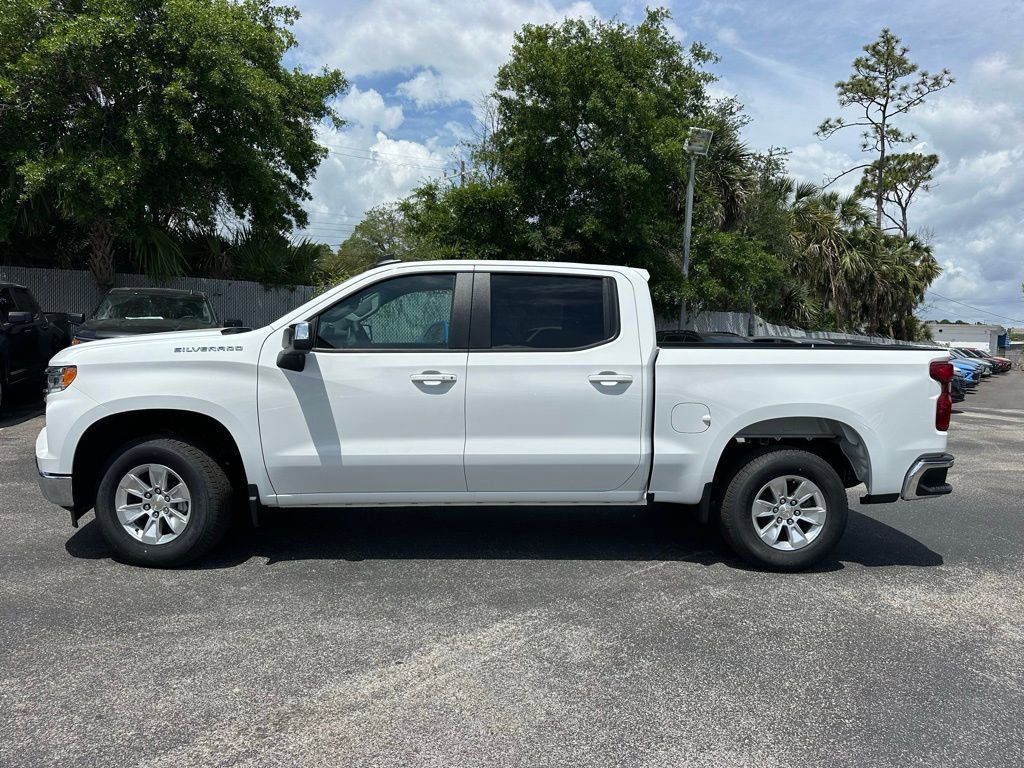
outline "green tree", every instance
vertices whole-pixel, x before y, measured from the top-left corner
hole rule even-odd
[[[423,254],[414,246],[414,238],[398,204],[392,203],[370,208],[349,237],[332,253],[321,260],[320,266],[332,282],[338,282],[365,271],[384,258],[406,260],[423,258]]]
[[[842,116],[825,119],[817,130],[819,137],[826,138],[845,128],[862,128],[861,150],[876,156],[872,162],[856,166],[840,175],[865,168],[865,177],[873,176],[866,189],[874,194],[876,227],[882,228],[883,211],[887,193],[892,189],[888,159],[892,147],[914,141],[917,137],[897,127],[895,120],[921,105],[929,95],[949,86],[955,81],[947,68],[935,74],[922,70],[908,58],[909,49],[888,29],[882,29],[878,39],[862,48],[866,54],[855,58],[851,78],[835,83],[840,108],[853,107],[857,117],[849,122]]]
[[[719,287],[734,284],[730,276],[718,281],[705,267],[730,261],[722,256],[748,250],[773,258],[756,242],[739,243],[746,233],[737,232],[727,244],[711,235],[719,229],[735,227],[751,188],[750,153],[737,136],[738,117],[732,106],[711,104],[705,88],[715,78],[703,68],[715,58],[699,43],[685,51],[667,30],[668,12],[653,9],[637,27],[615,22],[569,20],[557,25],[525,26],[516,36],[510,61],[500,69],[480,140],[470,148],[470,180],[462,187],[427,185],[406,202],[406,216],[428,252],[456,257],[523,258],[629,264],[650,270],[655,300],[663,311],[678,302],[684,284],[680,272],[686,163],[683,144],[689,126],[700,124],[716,131],[710,156],[700,164],[690,292],[700,306],[723,302]],[[741,306],[747,306],[750,286],[739,289]]]
[[[891,154],[887,159],[884,175],[884,186],[881,190],[883,202],[894,207],[896,212],[892,214],[883,207],[883,217],[905,238],[910,237],[908,214],[910,205],[918,191],[929,191],[933,173],[939,162],[938,156],[934,154],[910,153]],[[856,190],[856,194],[863,198],[877,200],[878,193],[877,185],[879,176],[877,165],[879,161],[875,161],[866,170]]]
[[[284,231],[307,221],[300,202],[308,197],[307,187],[326,151],[316,140],[316,129],[324,119],[341,125],[328,103],[347,85],[340,71],[326,69],[314,75],[282,66],[282,56],[297,43],[289,28],[298,17],[297,10],[262,0],[8,0],[0,17],[0,185],[0,242],[28,229],[73,225],[89,240],[89,266],[100,283],[111,280],[118,244],[126,244],[140,268],[169,274],[181,268],[181,251],[173,235],[195,229],[211,232],[225,219],[241,220],[261,231]]]

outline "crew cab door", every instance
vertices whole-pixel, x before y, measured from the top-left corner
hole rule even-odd
[[[515,495],[602,492],[621,488],[639,468],[642,452],[643,366],[631,284],[617,273],[510,267],[494,273],[476,271],[474,288],[466,406],[467,428],[465,460],[468,489],[473,492]],[[620,318],[621,309],[629,309],[635,317]]]
[[[467,271],[410,272],[384,278],[344,298],[312,319],[317,340],[301,371],[284,370],[275,363],[281,347],[269,338],[261,353],[258,398],[261,438],[267,471],[281,503],[345,503],[370,494],[374,501],[423,501],[466,492],[463,462],[469,300],[472,271]]]

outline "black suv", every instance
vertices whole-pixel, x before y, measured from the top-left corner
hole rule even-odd
[[[207,296],[199,291],[158,288],[113,288],[105,295],[97,308],[76,331],[72,343],[77,344],[90,341],[142,334],[222,327]],[[241,326],[240,320],[227,320],[223,326]]]
[[[30,382],[42,382],[46,367],[51,357],[70,343],[68,323],[80,323],[83,316],[64,313],[44,314],[28,289],[20,285],[9,283],[0,283],[0,407],[2,407],[9,386]]]

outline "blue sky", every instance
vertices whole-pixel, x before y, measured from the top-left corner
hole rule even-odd
[[[702,40],[721,56],[715,94],[737,96],[753,119],[744,138],[756,150],[778,145],[791,150],[790,174],[814,182],[860,162],[857,135],[852,129],[823,143],[813,135],[822,118],[837,113],[833,83],[847,76],[853,57],[887,25],[911,47],[911,58],[927,69],[950,68],[958,82],[911,116],[904,126],[918,135],[920,149],[941,155],[934,187],[911,211],[911,226],[928,238],[944,271],[919,314],[1024,326],[1024,130],[1024,3],[984,0],[968,3],[946,0],[830,2],[793,0],[783,3],[746,0],[739,2],[670,2],[674,32],[683,42]],[[646,4],[544,0],[446,0],[293,0],[302,14],[294,60],[303,67],[334,66],[343,70],[352,85],[336,106],[349,123],[340,131],[324,129],[320,139],[332,150],[312,187],[310,235],[336,245],[346,238],[368,207],[400,198],[423,180],[451,173],[458,141],[473,135],[478,102],[491,88],[495,71],[506,60],[514,32],[525,23],[556,22],[568,16],[641,20]]]

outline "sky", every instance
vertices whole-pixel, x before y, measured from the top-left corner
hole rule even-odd
[[[980,0],[968,3],[945,0],[830,0],[663,2],[672,13],[672,31],[683,43],[702,41],[720,56],[713,95],[738,97],[752,119],[743,136],[752,149],[789,148],[789,173],[815,183],[861,162],[857,129],[848,129],[824,142],[813,133],[824,117],[840,114],[833,83],[848,76],[853,58],[887,26],[909,46],[911,59],[932,72],[949,67],[957,82],[910,115],[901,125],[918,136],[912,148],[941,156],[933,186],[911,209],[910,224],[931,243],[942,270],[918,315],[1024,327],[1024,2]],[[290,55],[292,64],[311,70],[325,66],[341,68],[351,85],[335,106],[347,124],[340,130],[324,127],[319,136],[330,152],[311,187],[309,236],[336,245],[345,240],[368,207],[400,199],[425,180],[453,174],[460,142],[473,137],[480,101],[491,90],[496,69],[507,60],[515,32],[525,23],[549,23],[572,17],[641,21],[646,3],[630,2],[529,0],[292,0],[302,15],[295,28],[299,45]],[[835,185],[850,192],[856,173]]]

